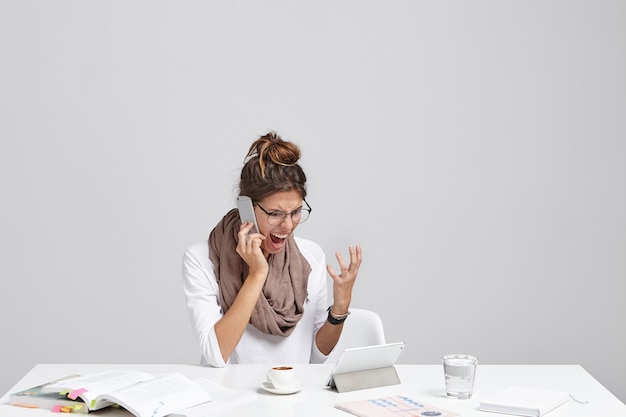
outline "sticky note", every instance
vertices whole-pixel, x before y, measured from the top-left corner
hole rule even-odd
[[[56,406],[55,406],[50,410],[53,412],[57,413],[61,412],[61,410],[62,406],[58,405]]]
[[[74,390],[68,394],[68,398],[75,400],[83,393],[88,391],[87,389],[81,388],[82,389],[78,389]]]
[[[70,413],[74,410],[73,409],[72,407],[64,406],[62,407],[61,407],[60,411],[64,413]]]

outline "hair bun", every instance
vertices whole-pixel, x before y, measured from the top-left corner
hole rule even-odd
[[[276,133],[271,131],[255,140],[250,147],[242,167],[239,185],[239,195],[245,195],[256,201],[261,201],[268,196],[278,192],[297,191],[304,199],[306,195],[306,175],[298,163],[301,156],[300,148],[293,143],[282,139]]]
[[[248,152],[247,159],[251,159],[256,156],[261,169],[262,175],[264,176],[266,166],[272,163],[283,166],[295,166],[300,158],[300,149],[294,143],[285,141],[274,132],[269,132],[253,143]]]

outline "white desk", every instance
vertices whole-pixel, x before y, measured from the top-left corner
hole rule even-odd
[[[362,390],[339,394],[324,387],[333,365],[297,365],[298,379],[307,385],[301,392],[287,396],[269,394],[260,388],[269,365],[231,365],[221,369],[189,365],[160,364],[156,365],[145,364],[139,365],[119,364],[96,365],[90,364],[41,364],[36,366],[0,399],[0,416],[17,417],[62,416],[46,410],[27,409],[8,405],[9,394],[26,389],[72,374],[85,374],[110,369],[139,369],[154,373],[171,372],[180,372],[192,378],[204,377],[230,388],[252,393],[256,397],[251,401],[237,405],[219,413],[220,416],[324,417],[329,416],[346,417],[350,415],[333,407],[336,402],[402,394],[423,402],[468,416],[495,417],[499,414],[476,411],[480,400],[509,385],[517,385],[570,392],[576,399],[590,402],[583,405],[571,401],[551,412],[549,417],[604,416],[626,416],[626,406],[613,395],[579,365],[478,365],[473,399],[467,400],[445,399],[442,365],[395,365],[402,384],[374,389]],[[90,415],[131,415],[121,411],[102,413],[102,411]]]

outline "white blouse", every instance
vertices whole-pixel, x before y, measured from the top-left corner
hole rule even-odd
[[[307,363],[323,363],[327,358],[318,349],[315,342],[315,336],[327,318],[327,282],[325,256],[321,247],[312,241],[296,237],[295,241],[299,249],[312,268],[308,281],[308,296],[305,302],[303,315],[291,334],[287,337],[264,334],[249,324],[237,346],[229,358],[228,363],[260,363],[285,365]],[[215,323],[224,315],[219,303],[218,286],[214,269],[209,257],[209,244],[205,241],[191,246],[185,251],[183,259],[183,289],[194,332],[199,342],[202,355],[201,364],[219,367],[225,366],[218,343],[214,328]]]

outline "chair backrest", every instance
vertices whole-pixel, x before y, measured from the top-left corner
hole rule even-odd
[[[381,344],[385,343],[384,329],[382,321],[378,314],[369,310],[355,308],[351,308],[351,313],[344,323],[341,336],[337,344],[326,360],[326,363],[336,363],[343,352],[347,348],[351,348]]]

